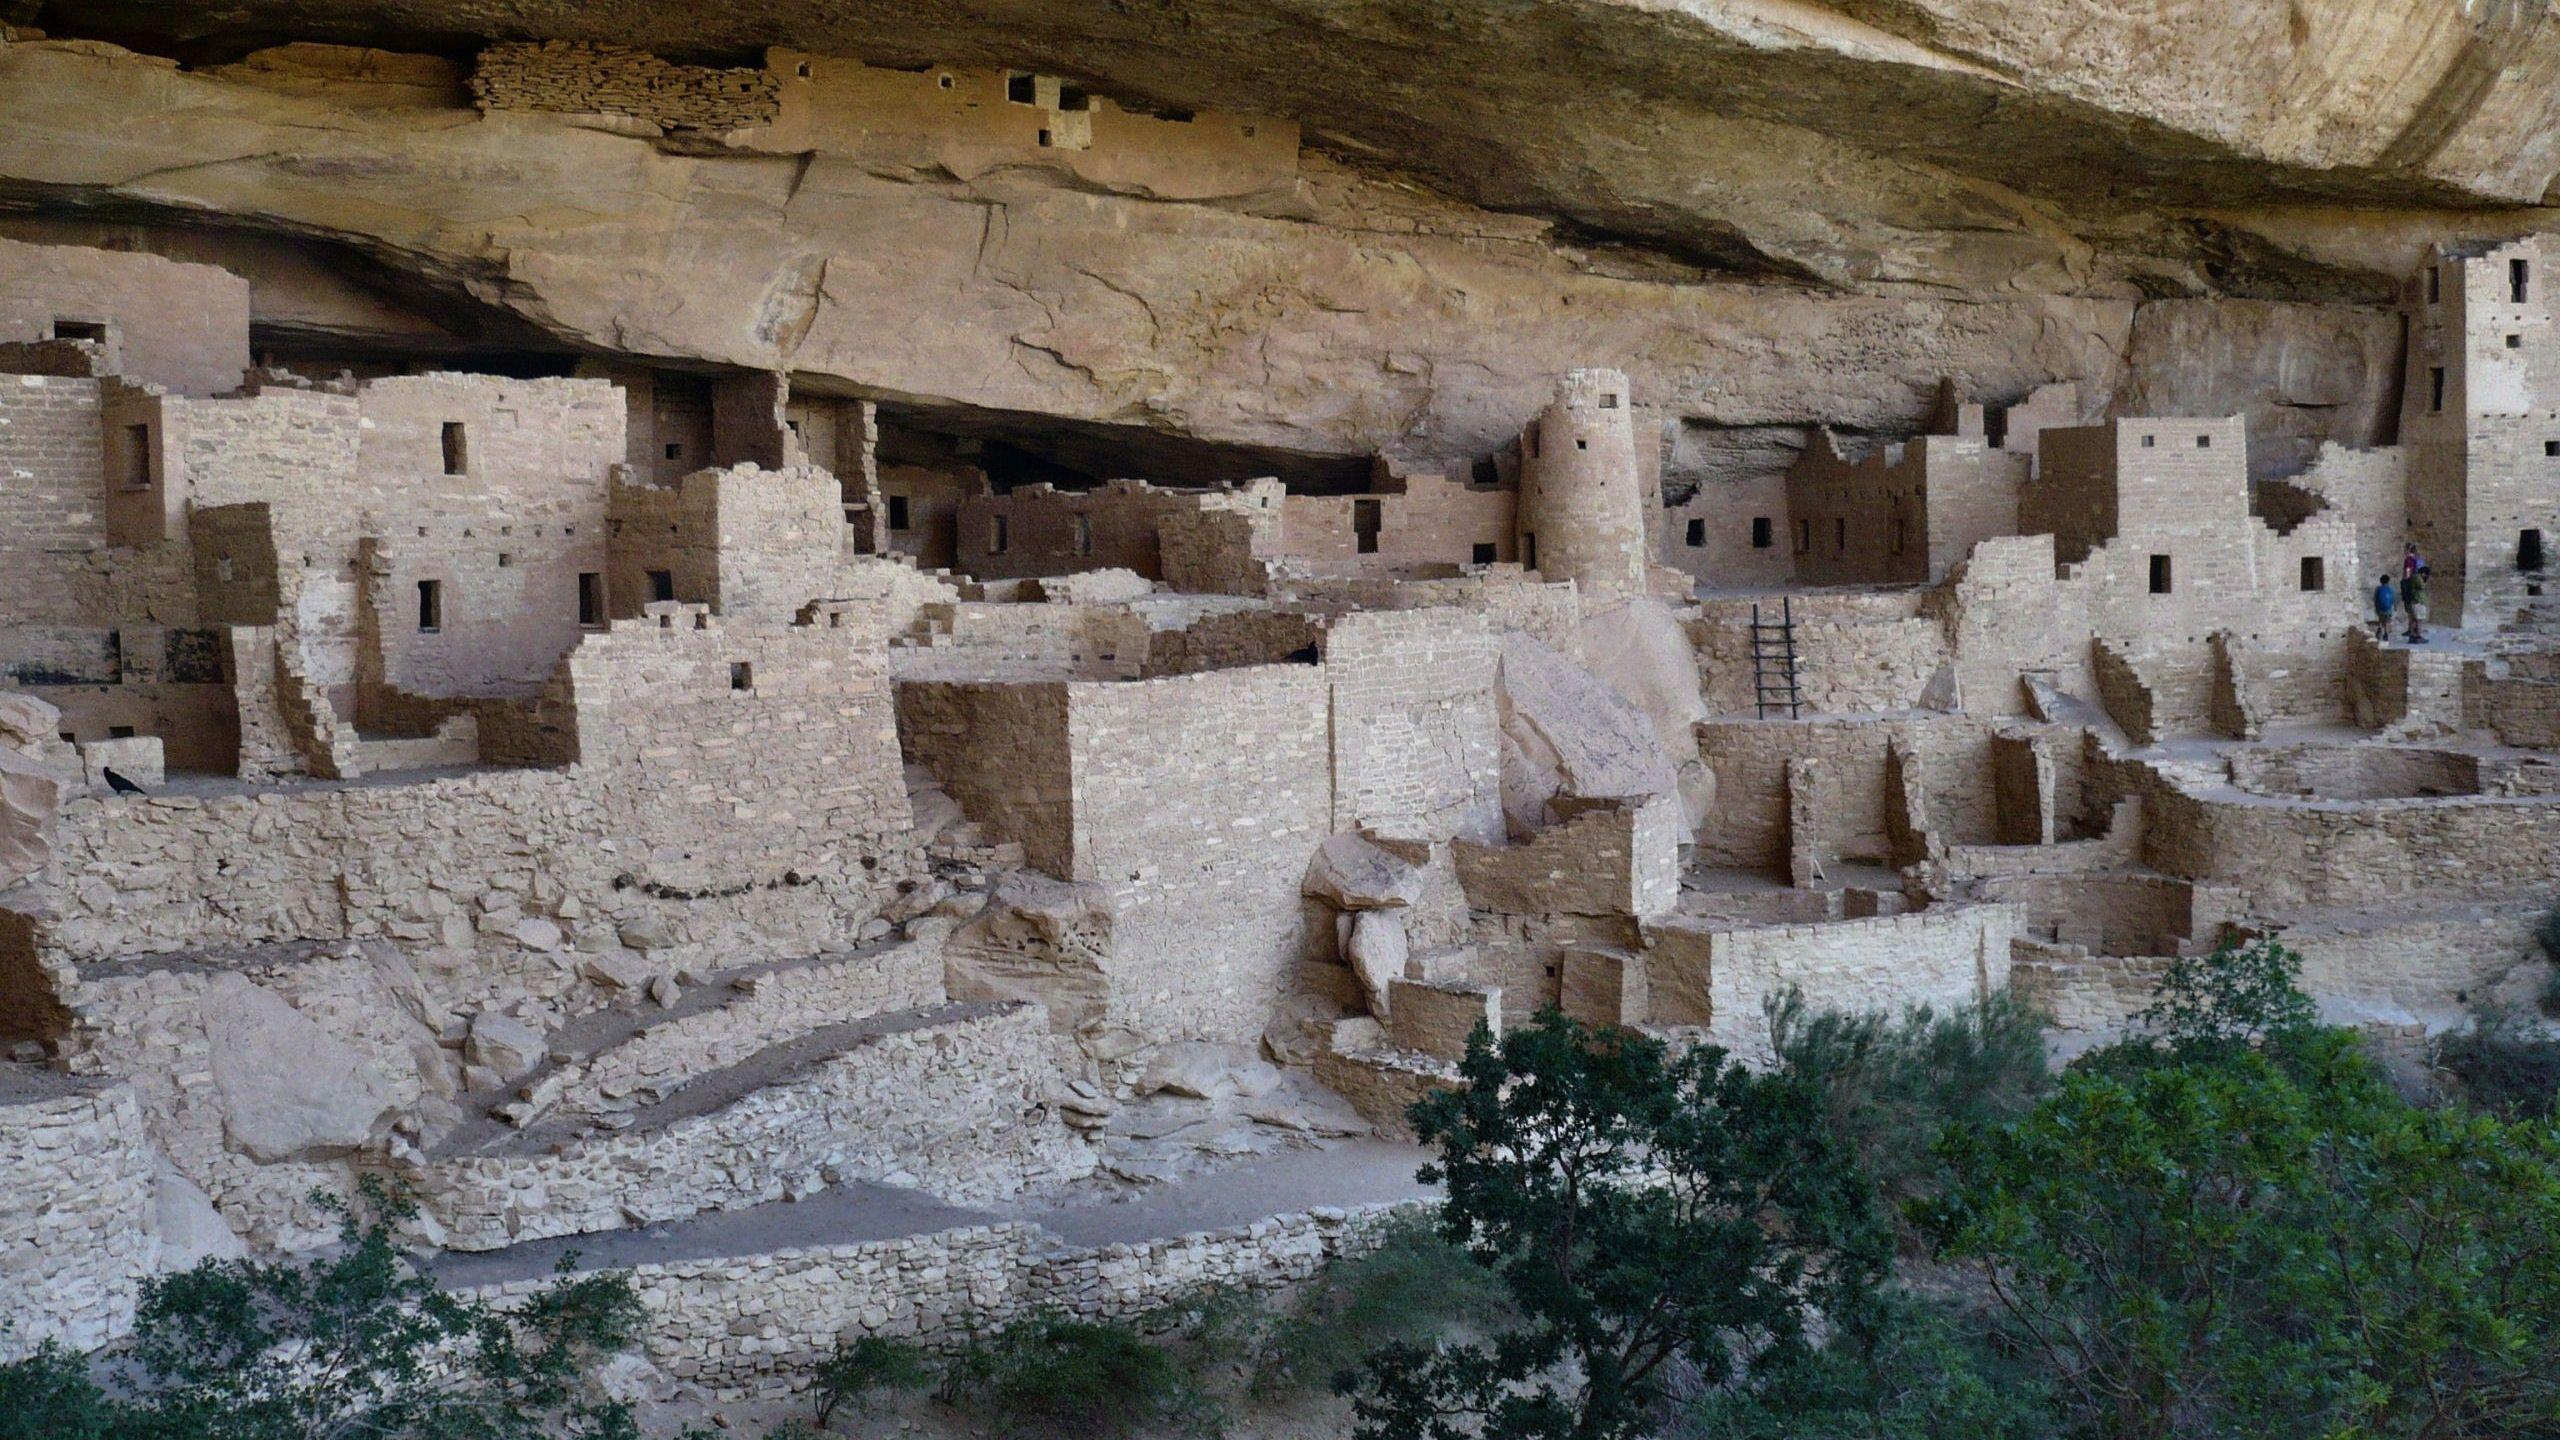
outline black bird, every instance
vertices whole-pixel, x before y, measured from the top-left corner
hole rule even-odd
[[[129,779],[110,767],[102,767],[103,776],[113,792],[121,794],[139,795],[147,793],[143,787]]]

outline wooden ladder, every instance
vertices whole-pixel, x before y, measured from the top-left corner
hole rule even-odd
[[[1764,621],[1760,605],[1755,602],[1752,612],[1752,651],[1755,673],[1755,697],[1759,719],[1782,711],[1788,718],[1800,718],[1802,704],[1791,597],[1782,597],[1780,618],[1774,622]]]

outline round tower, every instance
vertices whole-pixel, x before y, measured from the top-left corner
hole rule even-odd
[[[1555,400],[1522,435],[1517,521],[1521,562],[1551,580],[1572,579],[1586,594],[1629,595],[1644,593],[1648,572],[1646,514],[1628,380],[1619,370],[1594,368],[1571,371],[1560,381]]]

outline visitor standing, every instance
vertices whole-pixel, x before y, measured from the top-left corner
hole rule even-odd
[[[2402,587],[2401,603],[2406,615],[2406,639],[2413,644],[2424,643],[2423,614],[2429,578],[2428,568],[2422,563],[2405,577]]]
[[[2386,572],[2380,578],[2373,595],[2373,604],[2375,615],[2373,627],[2376,640],[2387,641],[2390,637],[2390,629],[2394,611],[2397,604],[2397,593],[2390,575]]]

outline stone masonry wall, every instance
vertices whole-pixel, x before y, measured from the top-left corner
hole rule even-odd
[[[1374,828],[1414,838],[1440,839],[1459,834],[1481,841],[1496,839],[1502,832],[1497,704],[1498,639],[1481,617],[1463,611],[1438,609],[1347,615],[1330,628],[1322,653],[1332,706],[1333,829]]]
[[[480,51],[469,85],[483,111],[527,110],[628,115],[671,129],[729,130],[771,124],[780,114],[777,80],[765,69],[727,69],[670,64],[647,52],[620,46],[548,41],[493,44]]]
[[[110,323],[123,375],[187,395],[210,395],[238,387],[249,364],[250,285],[245,279],[214,266],[177,262],[150,255],[73,246],[38,245],[0,239],[0,342],[44,339],[60,320]]]
[[[142,1279],[158,1256],[152,1207],[153,1157],[131,1089],[119,1082],[89,1081],[22,1069],[0,1078],[0,1364],[19,1359],[49,1339],[83,1352],[115,1341],[130,1331]]]

